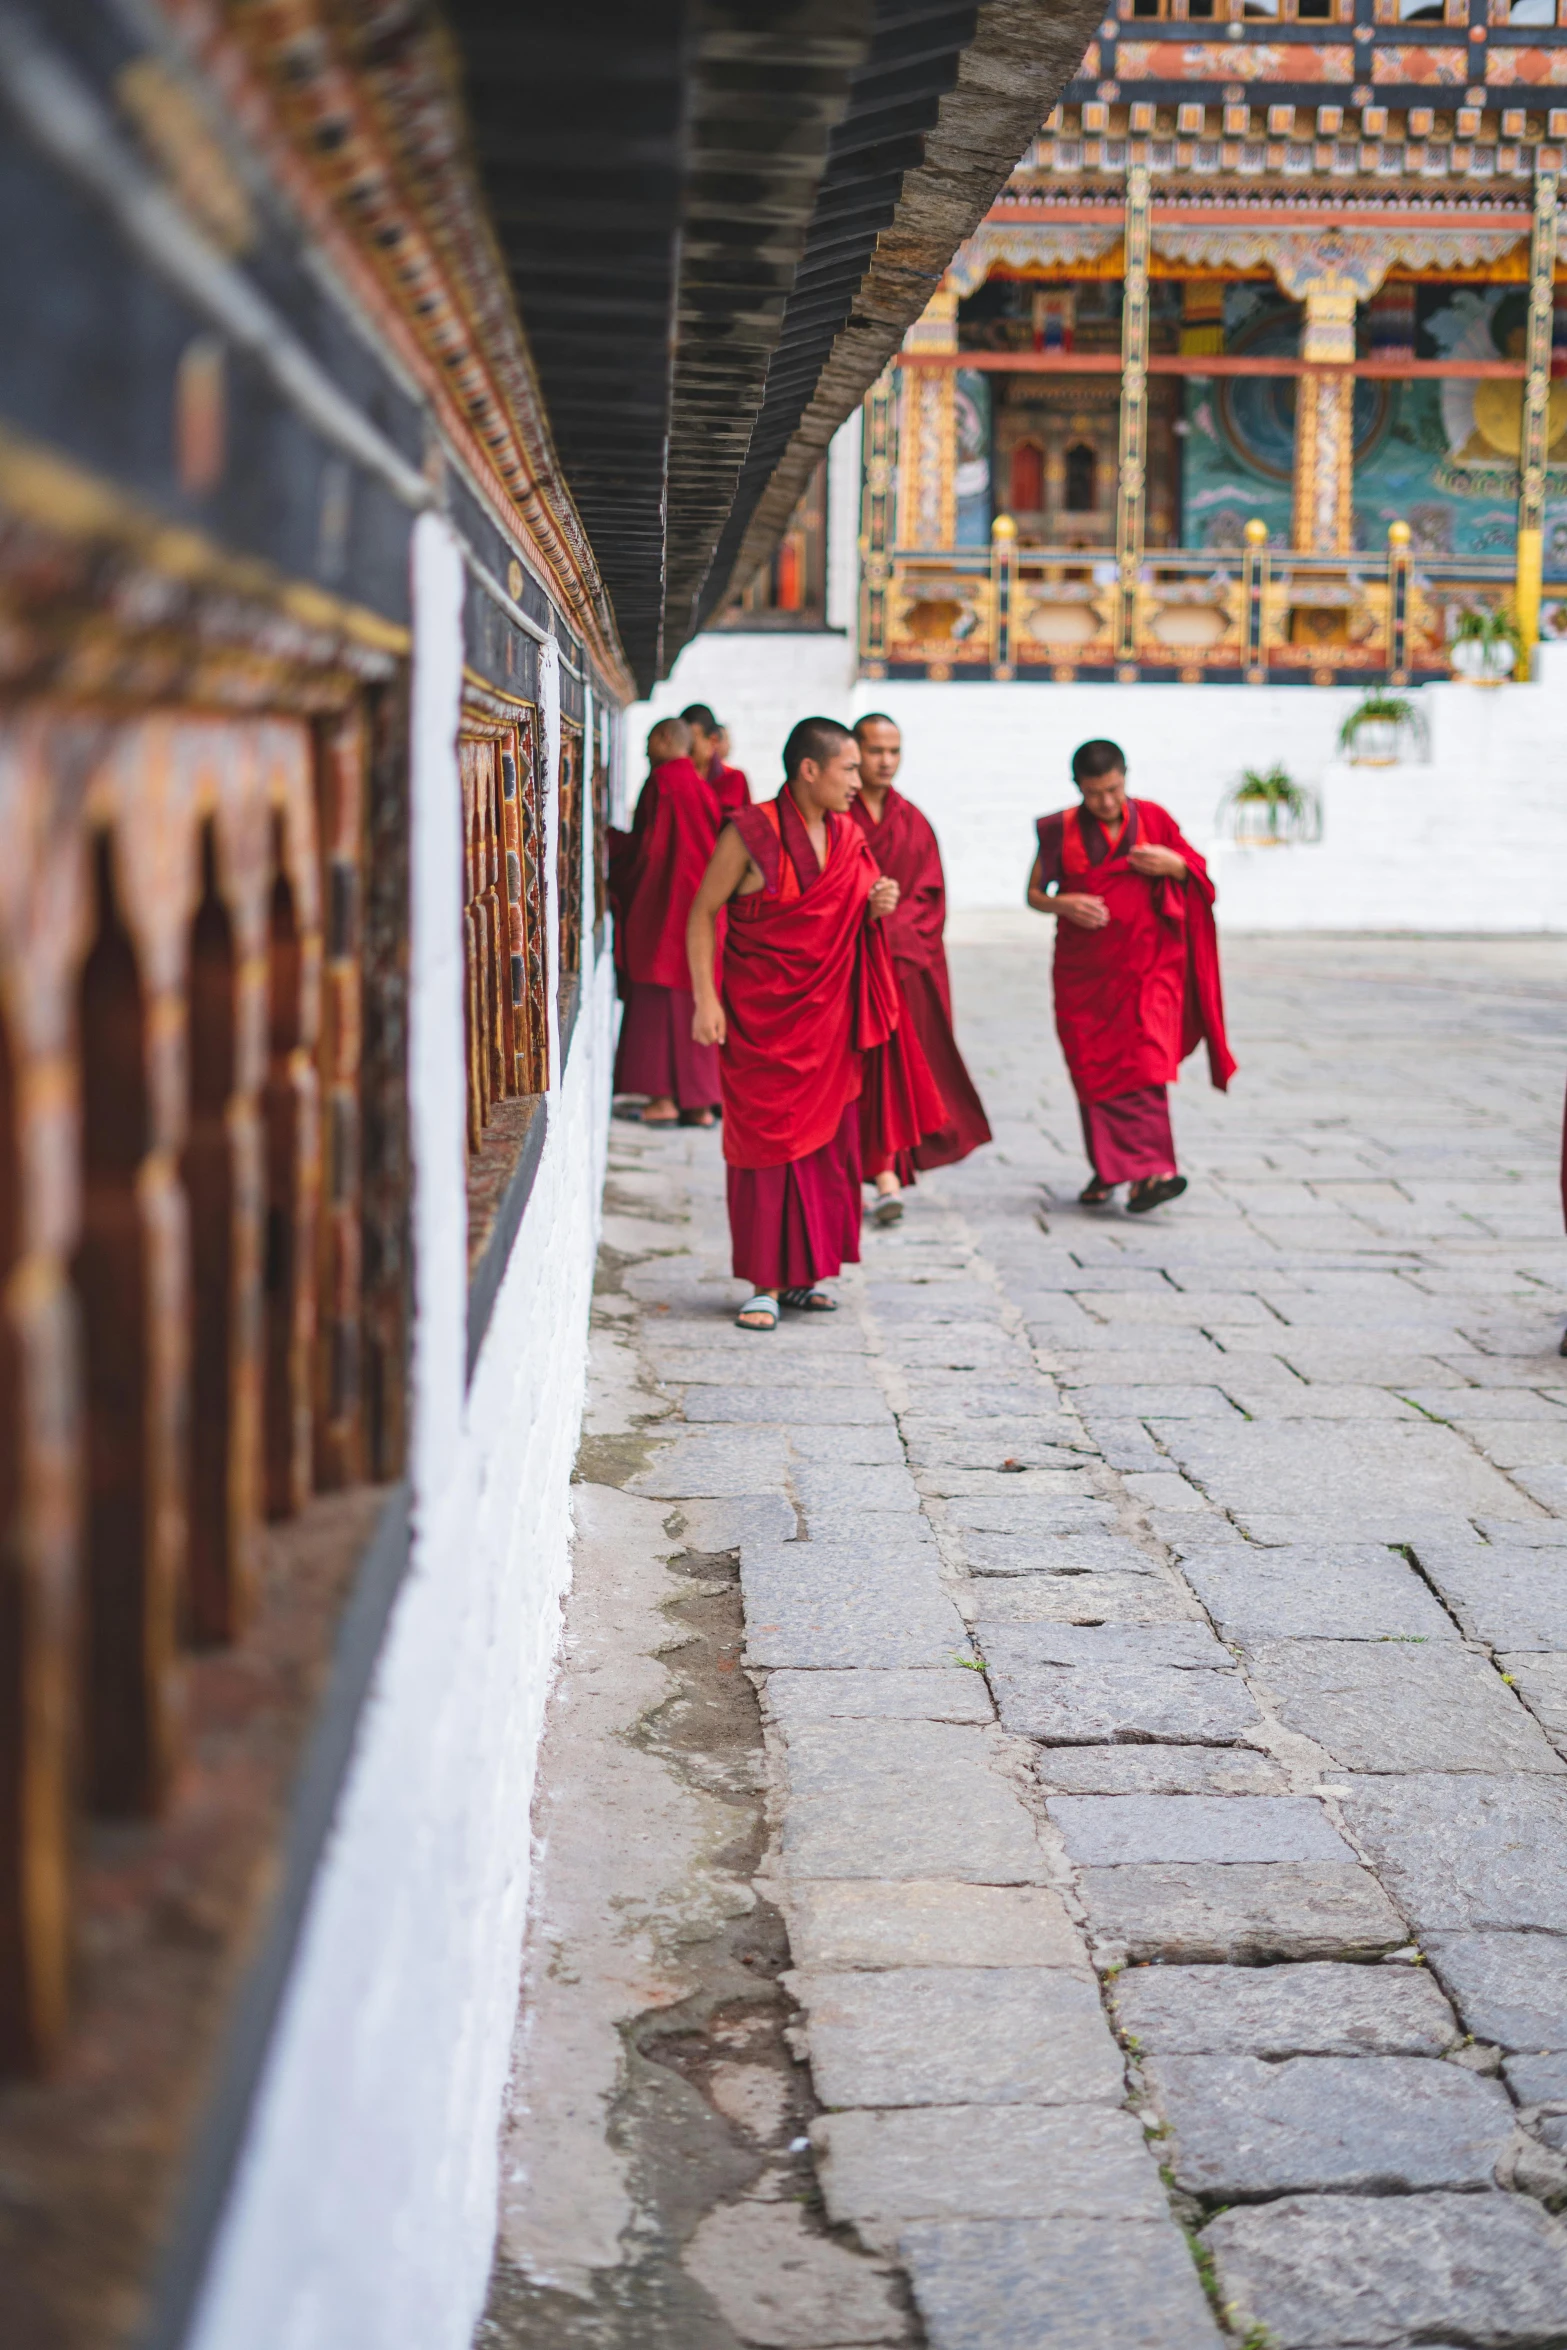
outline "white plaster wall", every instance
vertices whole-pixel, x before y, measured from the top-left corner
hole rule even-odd
[[[512,2031],[529,1877],[529,1813],[535,1757],[568,1568],[569,1484],[585,1388],[587,1320],[606,1148],[615,993],[607,956],[588,974],[570,1060],[550,1099],[548,1137],[523,1225],[470,1386],[466,1386],[459,795],[454,749],[460,676],[460,569],[445,527],[427,517],[416,538],[411,1083],[416,1165],[412,1567],[395,1610],[192,2342],[193,2350],[466,2350],[485,2292],[495,2227],[497,2130]]]
[[[1451,682],[1418,690],[1430,732],[1430,760],[1389,769],[1351,768],[1336,756],[1337,729],[1360,696],[1352,688],[854,681],[848,644],[815,635],[794,639],[714,633],[694,641],[651,707],[659,715],[699,696],[728,716],[756,790],[776,788],[782,742],[794,720],[815,710],[850,719],[874,707],[888,710],[905,732],[903,786],[931,818],[941,839],[953,910],[1019,904],[1026,885],[1036,816],[1071,802],[1070,753],[1085,738],[1108,735],[1126,749],[1133,790],[1166,805],[1215,866],[1221,922],[1233,929],[1540,931],[1567,928],[1567,676],[1553,647],[1536,682],[1488,690]],[[1244,851],[1215,838],[1219,803],[1242,769],[1277,761],[1323,796],[1321,843]]]

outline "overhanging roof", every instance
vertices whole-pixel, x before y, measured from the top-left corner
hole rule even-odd
[[[920,312],[957,246],[977,225],[1080,59],[1100,10],[1095,0],[608,0],[590,9],[519,8],[491,0],[448,0],[480,180],[519,309],[563,472],[599,564],[631,666],[645,690],[728,589],[765,561],[835,427],[853,410]]]

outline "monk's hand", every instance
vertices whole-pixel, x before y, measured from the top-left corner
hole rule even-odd
[[[1105,901],[1097,895],[1073,893],[1059,893],[1053,901],[1058,916],[1074,926],[1095,929],[1106,926],[1110,919],[1109,909]]]
[[[1148,877],[1179,879],[1186,877],[1188,868],[1179,853],[1167,847],[1148,845],[1137,845],[1128,852],[1128,863],[1139,873]]]
[[[692,1036],[695,1043],[702,1046],[722,1046],[726,1040],[726,1019],[721,1001],[714,996],[697,1003],[692,1022]]]
[[[893,911],[898,902],[900,894],[899,884],[891,876],[881,876],[873,886],[868,899],[868,910],[872,919],[882,920]]]

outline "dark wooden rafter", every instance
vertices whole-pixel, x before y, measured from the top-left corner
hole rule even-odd
[[[1093,0],[986,0],[967,10],[924,0],[878,0],[878,42],[834,146],[780,350],[738,494],[700,600],[698,618],[705,619],[768,559],[833,434],[854,409],[923,310],[957,248],[982,219],[1078,65],[1102,10]]]

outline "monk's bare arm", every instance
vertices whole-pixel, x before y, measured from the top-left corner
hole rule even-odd
[[[1028,883],[1027,902],[1032,910],[1067,921],[1075,926],[1092,929],[1105,926],[1110,919],[1108,907],[1103,899],[1095,895],[1062,892],[1051,894],[1042,885],[1042,856],[1036,856]]]
[[[725,1017],[715,982],[717,944],[716,929],[718,912],[752,875],[756,887],[762,880],[734,826],[725,825],[691,907],[686,934],[687,955],[695,1004],[692,1032],[695,1043],[721,1045],[726,1035]]]

